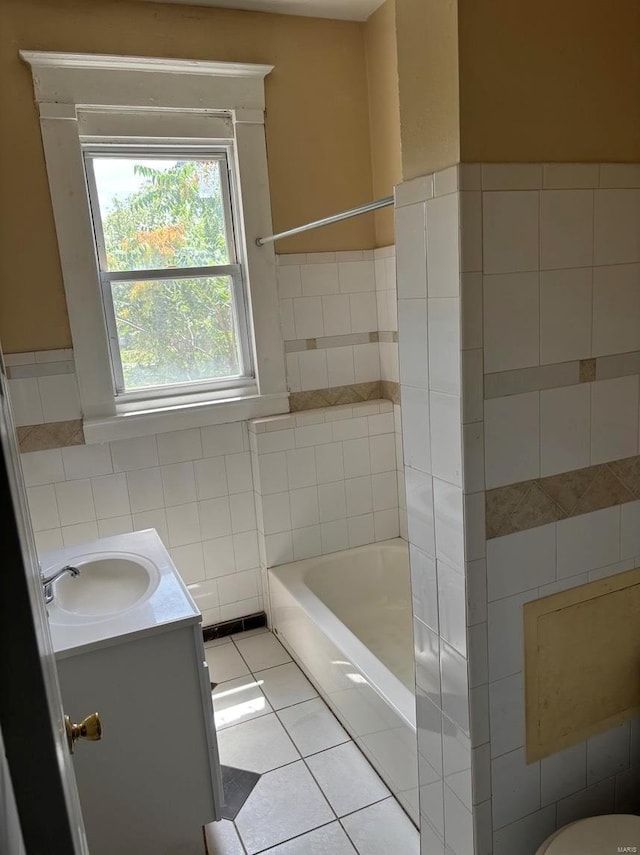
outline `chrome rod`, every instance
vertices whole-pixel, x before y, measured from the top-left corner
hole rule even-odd
[[[394,201],[394,196],[389,196],[347,211],[309,223],[274,235],[256,239],[255,244],[260,247],[268,243],[306,231],[339,222],[343,220],[393,205]]]

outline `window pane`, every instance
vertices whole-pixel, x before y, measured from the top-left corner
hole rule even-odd
[[[206,380],[216,380],[241,375],[241,362],[234,316],[231,276],[170,279],[112,283],[112,293],[124,380],[125,391],[139,390],[146,387]]]
[[[137,158],[135,157],[92,157],[105,245],[107,270],[128,270],[161,269],[173,267],[199,267],[229,263],[220,169],[221,161],[214,159]]]

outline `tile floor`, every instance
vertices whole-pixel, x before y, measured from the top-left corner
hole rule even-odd
[[[419,855],[418,832],[363,755],[273,634],[266,630],[256,630],[205,644],[211,679],[217,683],[213,696],[221,763],[257,772],[262,776],[233,822],[223,820],[205,827],[210,855],[382,855],[395,851],[407,855]]]

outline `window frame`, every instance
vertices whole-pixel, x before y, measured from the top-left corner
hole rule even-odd
[[[101,143],[89,142],[82,145],[83,158],[98,264],[101,294],[108,338],[115,397],[119,404],[154,401],[161,397],[238,388],[249,385],[256,380],[245,281],[246,255],[238,238],[237,212],[239,204],[236,182],[232,173],[233,142],[175,146],[151,141],[147,144],[131,144],[123,138],[107,139]],[[230,261],[224,265],[152,269],[108,270],[101,211],[93,161],[97,158],[137,156],[146,160],[176,158],[214,160],[219,161],[226,242]],[[162,384],[126,391],[111,285],[118,281],[135,281],[209,277],[226,276],[231,279],[234,320],[242,372],[218,380],[210,379],[171,384]]]
[[[86,441],[90,443],[289,412],[283,339],[279,319],[275,255],[272,245],[257,247],[255,238],[272,232],[264,122],[264,79],[273,66],[155,58],[21,51],[22,58],[31,66],[38,109],[74,349]],[[246,254],[245,284],[255,373],[254,381],[231,388],[196,390],[137,401],[119,401],[114,394],[109,345],[99,284],[99,271],[83,159],[83,145],[123,137],[131,144],[146,144],[161,137],[176,146],[233,142],[230,166],[238,184],[237,241]]]

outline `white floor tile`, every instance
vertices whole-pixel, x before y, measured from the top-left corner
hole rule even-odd
[[[418,855],[420,848],[419,835],[417,830],[394,799],[390,798],[346,817],[341,821],[344,827],[360,855],[388,855],[392,852],[408,855]]]
[[[211,647],[205,649],[205,657],[208,664],[211,680],[216,683],[220,683],[228,681],[241,676],[249,674],[249,670],[246,664],[233,644],[222,644],[222,645]]]
[[[227,765],[260,773],[264,773],[293,762],[299,759],[299,754],[277,717],[273,713],[256,719],[221,730],[218,734],[218,744],[221,763]]]
[[[220,820],[222,821],[210,823],[204,827],[207,846],[209,855],[244,855],[244,851],[237,831],[233,823],[227,820]]]
[[[209,641],[204,644],[205,650],[225,644],[231,643],[232,636],[226,636]]]
[[[355,855],[356,851],[338,822],[334,822],[282,844],[268,850],[263,855]]]
[[[274,709],[278,710],[312,698],[317,697],[317,693],[311,684],[294,662],[255,673],[256,679],[263,681],[260,686]]]
[[[239,724],[259,717],[272,712],[272,709],[261,690],[259,685],[252,675],[248,675],[218,684],[212,694],[216,729],[220,730],[226,727]]]
[[[242,656],[252,672],[266,669],[292,661],[291,658],[279,641],[270,633],[257,635],[247,638],[236,636],[235,643]]]
[[[236,818],[236,825],[249,855],[256,853],[333,821],[333,813],[306,766],[300,761],[263,775],[255,787]],[[400,847],[394,846],[395,851],[403,851]]]
[[[361,753],[354,743],[350,742],[307,758],[307,764],[330,804],[338,816],[342,816],[389,797],[390,792]]]
[[[235,633],[230,637],[235,641],[252,637],[257,635],[264,634],[270,632],[267,627],[261,627],[251,630],[247,630],[240,633]]]
[[[319,697],[279,711],[279,717],[303,757],[310,755],[349,741],[349,736],[323,701]]]

